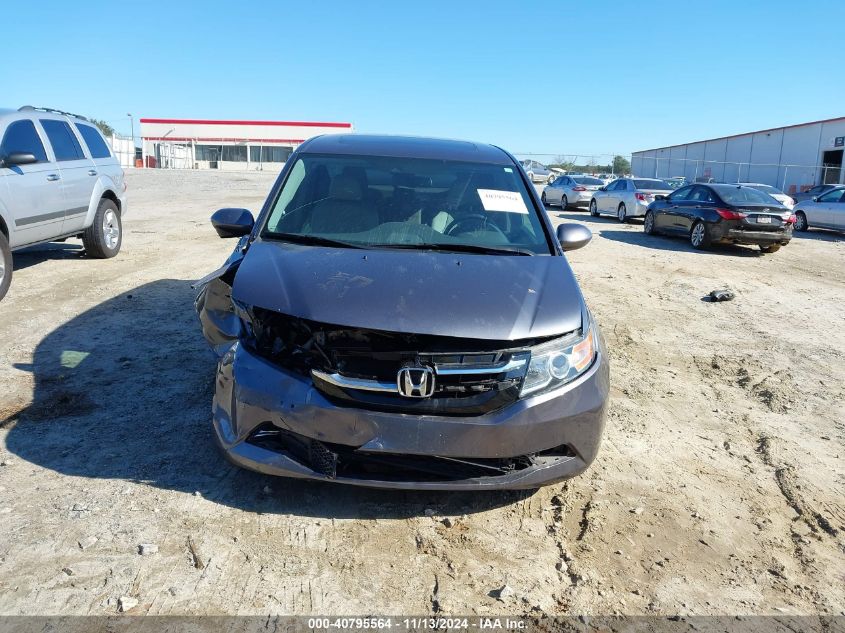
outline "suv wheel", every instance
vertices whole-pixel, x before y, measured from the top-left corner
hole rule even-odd
[[[12,276],[12,258],[11,249],[7,240],[4,234],[0,231],[0,301],[4,297],[10,285]]]
[[[112,258],[119,252],[122,242],[122,225],[120,215],[114,202],[104,197],[99,204],[92,224],[84,232],[82,238],[84,247],[88,256],[96,258]]]
[[[710,245],[710,237],[708,233],[706,225],[703,221],[699,220],[693,226],[690,232],[690,242],[693,247],[700,250],[708,248]]]
[[[620,223],[625,223],[627,220],[627,213],[626,206],[623,202],[619,206],[617,213],[617,217]]]
[[[796,230],[803,232],[809,230],[809,225],[805,213],[800,210],[796,215],[796,220],[794,226]]]
[[[591,216],[596,217],[599,215],[597,208],[597,204],[594,198],[590,202],[589,211]]]

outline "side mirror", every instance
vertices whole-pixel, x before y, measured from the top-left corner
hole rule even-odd
[[[249,210],[241,208],[222,208],[215,212],[211,217],[211,223],[217,233],[221,238],[240,237],[249,234],[252,230],[254,226],[254,220],[253,216]]]
[[[592,232],[585,225],[570,223],[558,225],[557,232],[557,238],[560,243],[563,250],[568,251],[576,250],[584,246],[589,243],[592,237]]]
[[[818,202],[819,196],[813,196],[812,199],[813,202]]]
[[[26,152],[13,152],[2,158],[2,166],[24,165],[37,163],[38,161],[34,154]]]

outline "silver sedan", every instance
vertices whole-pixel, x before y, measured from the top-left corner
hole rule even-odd
[[[800,201],[794,208],[793,212],[795,216],[795,228],[799,231],[806,231],[812,227],[824,228],[838,230],[845,230],[845,186],[838,186],[822,194],[809,200]]]
[[[662,180],[641,178],[622,178],[614,181],[605,187],[601,188],[592,195],[589,205],[591,216],[597,216],[603,214],[610,214],[616,216],[620,222],[624,222],[631,217],[643,217],[648,207],[655,199],[657,195],[669,195],[673,190],[671,185]]]
[[[596,177],[565,175],[557,178],[543,190],[542,197],[544,204],[551,205],[558,205],[565,209],[570,206],[588,206],[592,196],[604,183]]]

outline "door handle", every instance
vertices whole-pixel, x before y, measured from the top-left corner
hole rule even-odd
[[[98,172],[94,169],[90,169],[88,172],[88,175],[91,176],[96,176]]]
[[[57,174],[50,174],[47,176],[47,180],[50,181],[58,181],[60,178],[61,177]]]

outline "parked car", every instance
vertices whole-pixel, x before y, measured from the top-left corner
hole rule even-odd
[[[820,196],[830,190],[838,186],[835,184],[819,184],[803,192],[799,192],[794,194],[791,194],[796,203],[806,200],[810,200],[815,197]]]
[[[690,183],[686,177],[671,177],[669,178],[663,179],[672,189],[676,189],[688,184]]]
[[[788,209],[766,194],[750,187],[726,184],[693,184],[678,189],[667,196],[659,196],[649,207],[644,219],[644,232],[650,235],[662,233],[686,236],[695,249],[704,249],[715,243],[732,243],[758,246],[765,253],[772,253],[790,242],[795,218]]]
[[[542,195],[543,204],[558,205],[563,209],[573,206],[588,206],[593,193],[603,186],[602,181],[595,177],[579,175],[567,175],[556,179],[553,183],[544,189]]]
[[[5,296],[12,279],[12,252],[31,245],[73,237],[81,238],[87,255],[96,258],[111,258],[119,252],[122,241],[122,219],[126,211],[126,187],[123,171],[97,127],[83,117],[50,109],[26,106],[18,110],[0,109],[0,300]]]
[[[535,160],[526,160],[521,162],[529,178],[533,182],[537,182],[550,183],[555,179],[555,175],[549,168]]]
[[[806,231],[813,227],[840,230],[845,230],[845,186],[839,185],[812,199],[800,201],[794,208],[793,212],[796,218],[795,223],[795,230]]]
[[[769,195],[786,207],[790,209],[794,208],[795,202],[792,197],[786,194],[778,188],[762,183],[758,183],[742,182],[737,184],[748,187],[752,187]]]
[[[600,332],[585,303],[563,252],[584,246],[592,235],[582,224],[562,224],[555,232],[534,188],[526,186],[513,156],[494,146],[431,139],[353,135],[323,135],[304,142],[289,158],[257,220],[245,209],[221,209],[211,217],[219,236],[241,238],[225,265],[201,281],[196,305],[204,335],[219,356],[213,412],[215,438],[232,462],[264,473],[389,488],[456,489],[533,488],[581,473],[594,460],[600,443],[609,391],[608,358]]]
[[[609,213],[616,216],[621,223],[632,217],[644,217],[648,207],[655,199],[655,195],[668,195],[673,190],[667,183],[658,179],[632,178],[620,178],[594,192],[589,204],[590,214],[596,216]]]

